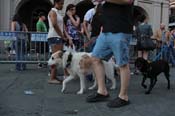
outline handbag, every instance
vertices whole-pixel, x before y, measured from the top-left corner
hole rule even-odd
[[[146,36],[142,36],[140,40],[137,42],[139,43],[137,43],[140,50],[149,50],[147,51],[151,50],[154,50],[156,47],[156,45],[150,37]]]
[[[141,32],[139,28],[139,26],[137,30],[138,32],[137,37],[138,35],[137,45],[137,49],[140,50],[145,50],[149,51],[150,50],[154,50],[156,47],[156,43],[154,43],[154,42],[150,37],[149,35],[146,35],[142,33]]]

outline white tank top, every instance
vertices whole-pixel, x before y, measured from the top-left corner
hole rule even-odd
[[[49,27],[48,38],[57,37],[61,38],[55,30],[52,23],[49,15],[48,14]],[[55,12],[57,16],[57,24],[58,24],[61,31],[63,32],[63,18],[59,13],[59,11],[55,8],[50,9]]]

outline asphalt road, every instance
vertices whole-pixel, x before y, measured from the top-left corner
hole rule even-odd
[[[28,66],[28,70],[22,72],[18,72],[11,70],[15,67],[12,65],[0,64],[0,116],[75,116],[135,116],[175,116],[175,69],[171,67],[171,89],[167,91],[167,84],[166,80],[163,75],[158,76],[158,81],[155,87],[150,95],[144,95],[145,90],[141,86],[141,79],[142,79],[141,75],[132,75],[129,90],[129,96],[131,104],[125,107],[117,109],[110,109],[106,106],[106,102],[100,103],[94,103],[90,104],[85,102],[85,99],[87,95],[94,91],[88,91],[83,95],[78,95],[74,94],[79,90],[79,80],[74,80],[68,84],[66,94],[61,93],[61,85],[51,85],[46,82],[50,78],[47,76],[48,70],[47,68],[41,69],[37,69],[37,66],[33,65]],[[115,97],[119,91],[120,81],[117,77],[117,90],[109,91],[111,99]],[[88,86],[93,83],[88,82]],[[110,87],[110,83],[108,83],[107,86]]]

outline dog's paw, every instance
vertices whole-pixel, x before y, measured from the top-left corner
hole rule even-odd
[[[64,93],[65,93],[65,89],[62,89],[61,92]]]
[[[146,89],[147,89],[147,86],[146,85],[142,85],[143,88]]]
[[[78,91],[77,94],[79,95],[83,94],[83,91]]]
[[[170,86],[168,86],[167,89],[170,90]]]
[[[89,87],[88,90],[94,90],[96,88],[92,86],[93,87]]]
[[[151,93],[148,91],[145,92],[146,96],[147,95]]]

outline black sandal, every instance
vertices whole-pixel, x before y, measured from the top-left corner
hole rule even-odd
[[[108,102],[107,106],[110,108],[117,108],[128,105],[130,104],[130,103],[129,99],[128,101],[122,99],[118,97],[117,98]]]

